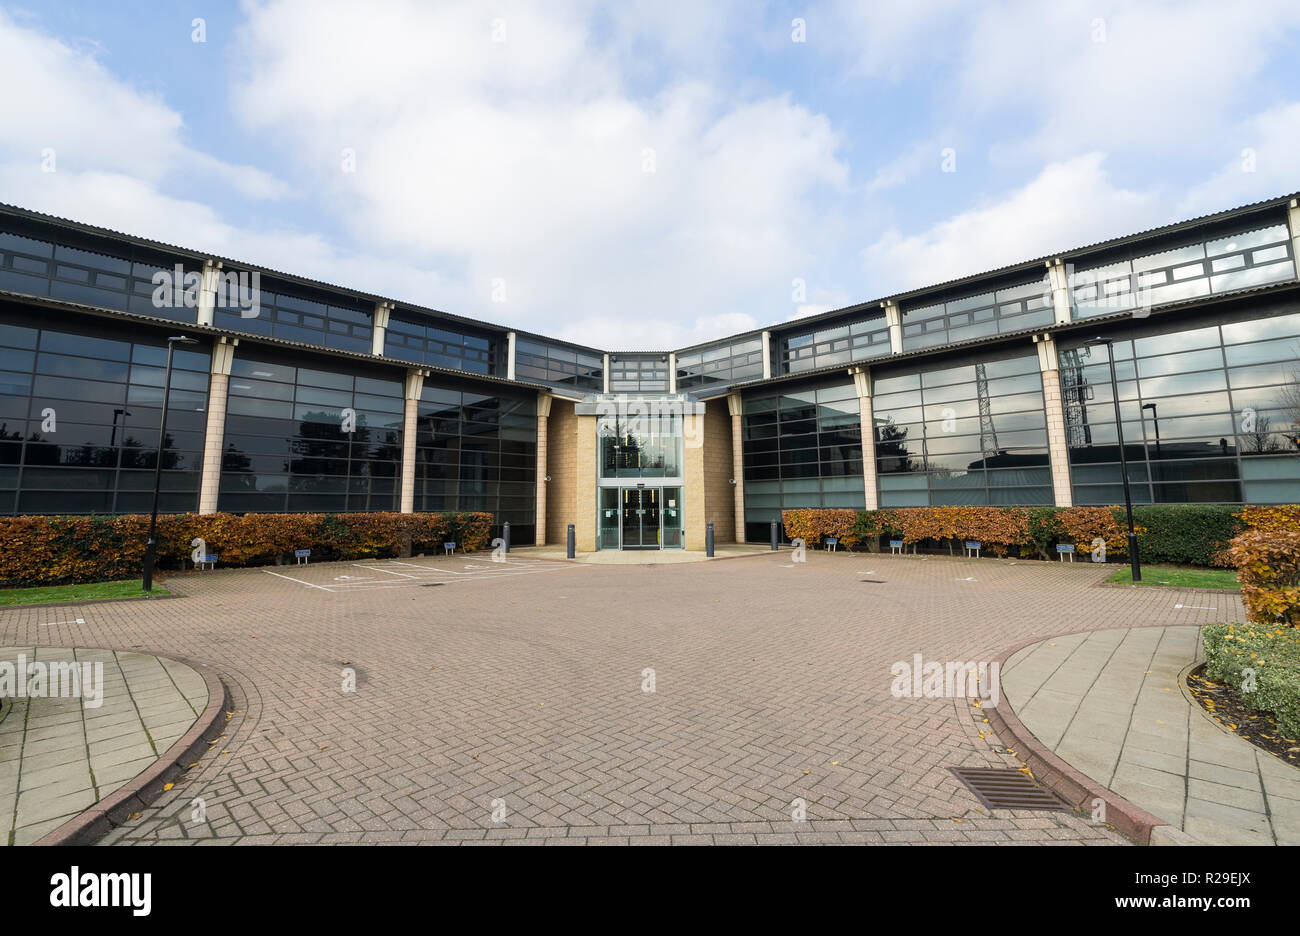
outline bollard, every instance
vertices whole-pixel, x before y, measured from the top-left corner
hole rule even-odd
[[[567,526],[567,559],[573,559],[576,557],[575,528],[574,523]]]
[[[778,523],[774,521],[770,525],[770,543],[772,551],[778,551]]]
[[[503,546],[503,553],[508,554],[510,550],[510,524],[508,521],[503,524],[502,532]]]
[[[706,557],[710,558],[714,557],[714,547],[715,543],[714,524],[710,521],[706,525],[705,547]]]

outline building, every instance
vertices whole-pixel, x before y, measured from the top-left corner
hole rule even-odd
[[[696,346],[665,351],[609,353],[16,208],[0,206],[0,513],[123,513],[149,510],[168,337],[183,334],[198,342],[175,347],[162,471],[162,510],[203,512],[491,511],[517,544],[561,543],[574,523],[578,548],[703,548],[707,522],[719,541],[764,540],[782,508],[1109,504],[1123,500],[1107,347],[1084,344],[1098,334],[1112,339],[1130,478],[1136,503],[1283,503],[1300,501],[1300,207],[1286,196]]]

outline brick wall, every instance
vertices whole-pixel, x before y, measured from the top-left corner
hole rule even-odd
[[[733,475],[732,423],[725,396],[707,401],[704,419],[703,474],[703,490],[705,501],[705,521],[714,523],[715,543],[736,542],[734,492],[730,481]]]
[[[553,544],[565,544],[568,524],[575,521],[577,440],[578,419],[575,414],[573,402],[557,398],[552,401],[548,425],[547,463],[546,474],[552,478],[547,485],[546,508],[546,541]]]

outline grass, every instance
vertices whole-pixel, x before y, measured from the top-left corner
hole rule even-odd
[[[86,601],[100,599],[140,597],[147,594],[158,595],[168,595],[167,590],[156,583],[151,593],[143,592],[141,580],[130,580],[87,584],[7,589],[0,589],[0,606]]]
[[[1227,569],[1216,569],[1171,565],[1142,565],[1141,580],[1133,584],[1130,566],[1125,565],[1107,579],[1108,583],[1177,588],[1201,588],[1240,591],[1235,570]]]

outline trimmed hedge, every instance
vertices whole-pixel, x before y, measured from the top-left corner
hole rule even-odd
[[[1253,710],[1270,714],[1276,718],[1279,729],[1288,740],[1300,738],[1300,628],[1266,627],[1220,623],[1202,628],[1202,637],[1207,664],[1206,671],[1208,677],[1236,688],[1247,706]]]
[[[1266,627],[1276,624],[1300,628],[1300,533],[1288,530],[1252,530],[1235,537],[1226,555],[1237,569],[1248,620],[1259,626]]]
[[[312,549],[312,559],[327,560],[401,555],[416,551],[441,551],[442,542],[453,541],[466,551],[487,546],[493,515],[480,512],[436,514],[362,513],[340,514],[180,514],[159,516],[158,567],[182,569],[190,559],[195,538],[204,540],[205,552],[218,554],[221,566],[250,566],[290,559],[295,549]],[[16,587],[87,583],[140,576],[149,521],[146,515],[113,516],[34,516],[0,517],[0,587]]]
[[[911,547],[923,542],[945,545],[950,552],[959,552],[963,540],[978,540],[992,554],[1054,559],[1057,544],[1073,544],[1080,555],[1090,553],[1097,538],[1105,541],[1108,559],[1127,559],[1127,523],[1123,507],[989,507],[953,506],[886,509],[871,511],[824,508],[786,509],[782,513],[787,538],[802,537],[808,545],[821,545],[829,535],[837,537],[844,548],[864,545],[869,551],[880,548],[882,538],[901,539]],[[1207,566],[1228,564],[1226,551],[1234,536],[1251,527],[1300,531],[1300,506],[1246,507],[1189,504],[1134,507],[1134,519],[1143,561]]]

